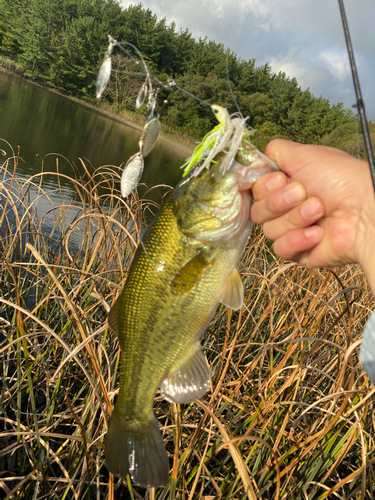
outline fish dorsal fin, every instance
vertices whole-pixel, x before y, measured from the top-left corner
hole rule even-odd
[[[188,403],[203,396],[210,387],[210,371],[205,357],[201,350],[199,342],[196,342],[187,349],[187,355],[177,361],[161,384],[160,389],[164,398],[173,403]]]
[[[111,309],[108,316],[108,323],[111,329],[116,335],[118,337],[119,328],[118,327],[118,319],[119,315],[118,312],[120,305],[120,301],[121,293],[120,295],[116,300]]]
[[[239,271],[236,266],[228,277],[224,285],[220,298],[220,302],[227,307],[234,310],[238,310],[242,307],[244,300],[244,294],[243,285]]]
[[[181,268],[170,283],[172,292],[177,294],[178,293],[184,294],[190,291],[194,287],[201,277],[207,267],[211,266],[213,261],[209,262],[206,258],[206,253],[204,249],[199,252],[189,261]]]

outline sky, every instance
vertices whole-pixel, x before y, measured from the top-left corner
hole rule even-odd
[[[331,105],[342,101],[345,107],[351,108],[356,101],[338,2],[337,0],[142,0],[143,6],[161,18],[165,17],[168,24],[174,20],[178,28],[188,29],[195,38],[206,37],[228,47],[244,60],[255,59],[257,65],[270,64],[274,72],[284,71],[289,77],[295,77],[303,90],[308,88],[317,97],[322,96],[329,99]],[[375,30],[373,26],[375,18],[375,0],[344,0],[346,12],[367,118],[375,122]],[[125,7],[139,2],[121,0],[121,4]]]

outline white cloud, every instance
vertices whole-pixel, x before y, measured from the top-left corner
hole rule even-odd
[[[344,81],[350,74],[350,70],[348,58],[347,54],[337,49],[332,48],[321,52],[318,56],[318,60],[326,67],[334,78]]]
[[[301,85],[306,74],[306,69],[300,62],[296,60],[293,56],[288,55],[284,57],[273,57],[269,62],[274,73],[284,72],[287,76],[293,78],[294,76]]]
[[[166,17],[168,22],[175,21],[178,28],[187,29],[196,37],[206,37],[223,44],[239,56],[246,60],[255,58],[257,65],[269,63],[275,72],[282,71],[291,77],[295,77],[303,89],[309,88],[314,95],[327,97],[332,104],[343,101],[345,106],[350,107],[355,100],[342,25],[337,1],[313,0],[188,0],[142,0],[144,7],[149,8],[160,17]],[[375,17],[375,0],[345,0],[345,6],[368,117],[375,121],[375,99],[373,85],[375,78],[375,31],[372,27],[372,21]],[[135,1],[123,0],[123,5],[127,6]]]

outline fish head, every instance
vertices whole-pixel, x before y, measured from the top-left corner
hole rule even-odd
[[[254,182],[264,174],[278,169],[277,165],[260,152],[248,141],[244,140],[241,147],[231,162],[230,168],[223,173],[221,164],[225,158],[226,153],[222,152],[211,162],[210,167],[200,171],[198,175],[194,175],[194,169],[178,184],[173,193],[174,201],[174,209],[179,228],[184,234],[201,242],[208,242],[220,244],[237,238],[246,230],[251,228],[250,208],[252,199],[251,194],[251,188]],[[199,165],[195,168],[199,169]]]

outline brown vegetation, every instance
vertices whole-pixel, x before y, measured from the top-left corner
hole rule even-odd
[[[157,396],[154,406],[172,462],[169,483],[155,491],[146,491],[111,477],[105,468],[104,441],[110,409],[118,389],[119,343],[107,327],[106,314],[123,284],[145,221],[156,209],[155,204],[132,196],[122,201],[119,190],[120,169],[108,166],[92,174],[81,164],[82,176],[72,164],[72,179],[59,173],[57,159],[53,190],[42,172],[26,180],[16,176],[17,157],[6,159],[0,170],[1,211],[0,216],[0,310],[1,407],[0,490],[7,499],[79,498],[238,499],[250,498],[279,499],[372,499],[375,483],[372,396],[374,391],[358,360],[362,329],[375,303],[360,267],[353,266],[332,270],[309,270],[276,258],[258,226],[242,259],[241,270],[245,288],[245,305],[238,314],[221,306],[202,341],[212,372],[212,390],[201,400],[189,405],[171,405]],[[166,188],[157,188],[162,199]]]

